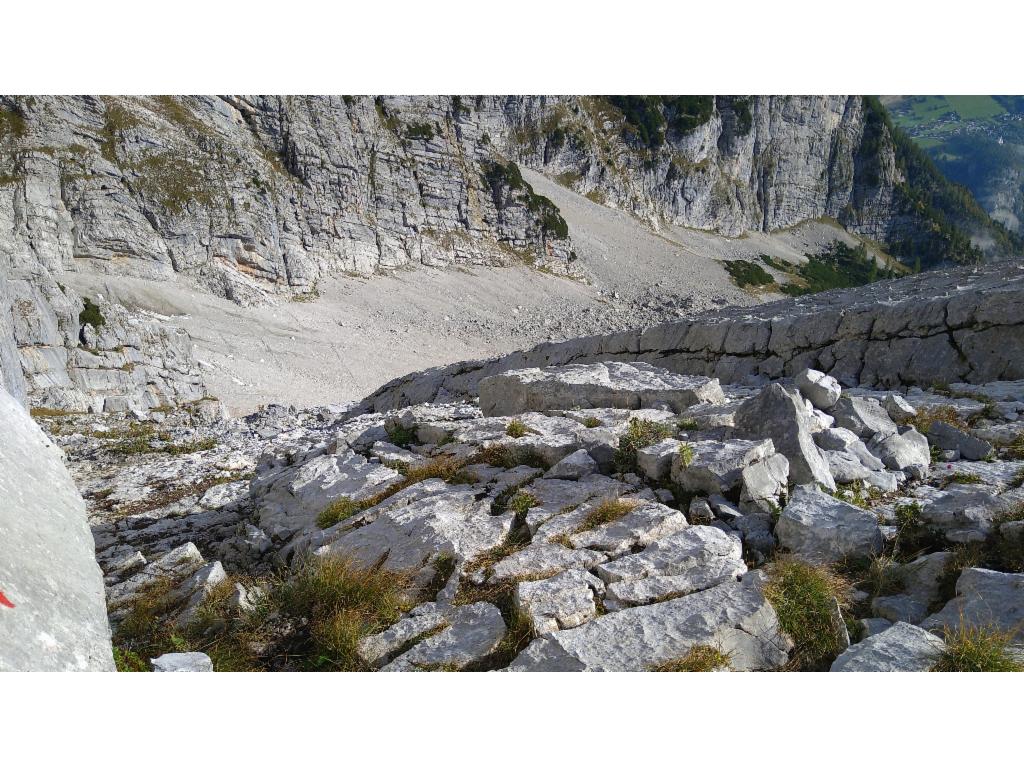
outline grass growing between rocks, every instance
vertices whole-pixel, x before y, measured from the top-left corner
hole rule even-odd
[[[695,645],[689,649],[684,656],[661,663],[650,668],[650,671],[661,672],[711,672],[730,668],[731,656],[718,649],[707,645]]]
[[[616,498],[618,499],[606,499],[600,502],[590,510],[577,530],[577,533],[588,531],[620,519],[621,519],[640,503],[635,500]]]
[[[528,446],[515,446],[504,443],[493,443],[482,448],[468,459],[467,464],[485,463],[491,466],[510,469],[520,466],[527,466],[539,469],[548,469],[549,465],[535,448]]]
[[[139,667],[138,662],[169,652],[201,651],[210,655],[216,671],[346,671],[367,669],[358,654],[358,644],[364,637],[383,630],[413,605],[407,593],[410,584],[407,575],[376,568],[364,569],[348,557],[312,558],[297,565],[288,577],[271,577],[260,584],[252,611],[240,611],[229,602],[236,585],[230,577],[213,588],[201,605],[194,620],[187,627],[176,627],[172,611],[178,603],[171,581],[161,581],[141,595],[115,630],[114,643],[123,668]]]
[[[515,439],[523,437],[529,434],[537,434],[536,430],[529,427],[522,421],[518,419],[514,419],[506,426],[506,435]]]
[[[919,408],[916,415],[901,419],[901,424],[913,426],[919,433],[926,435],[934,422],[939,421],[965,431],[969,426],[956,409],[948,405],[941,405],[928,408]]]
[[[844,578],[828,567],[809,563],[793,558],[781,558],[767,567],[768,579],[763,592],[777,613],[781,627],[795,642],[790,663],[792,669],[815,671],[826,670],[843,649],[841,638],[842,630],[835,618],[835,603],[842,609],[846,606],[849,584]]]
[[[975,627],[962,625],[958,628],[945,630],[946,647],[939,660],[931,670],[937,672],[1024,672],[1024,665],[1008,649],[1014,633],[999,630],[994,627]]]
[[[642,449],[674,436],[675,432],[669,424],[642,419],[633,418],[628,421],[626,432],[620,437],[618,448],[615,455],[616,468],[621,472],[637,472],[637,452]]]
[[[316,521],[317,525],[322,529],[330,528],[338,523],[351,517],[362,510],[361,504],[346,496],[342,496],[328,504],[318,515]]]

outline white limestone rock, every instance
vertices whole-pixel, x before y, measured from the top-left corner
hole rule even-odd
[[[584,570],[566,570],[554,576],[538,581],[523,581],[516,586],[514,598],[517,609],[530,618],[534,631],[539,635],[564,629],[574,628],[593,618],[597,613],[596,593],[603,592],[604,585],[600,580]]]
[[[837,499],[812,486],[799,486],[783,511],[775,528],[775,534],[782,547],[804,559],[819,563],[837,562],[852,556],[872,556],[882,551],[883,540],[877,517],[872,513]]]
[[[859,397],[843,397],[831,408],[830,412],[836,419],[836,426],[848,429],[862,438],[869,438],[877,434],[884,436],[896,433],[897,426],[880,403],[876,399]]]
[[[670,535],[687,527],[688,523],[684,514],[678,510],[656,502],[641,502],[619,519],[599,526],[593,529],[572,534],[570,540],[574,548],[586,548],[616,554],[623,552],[635,546],[644,546],[656,540]],[[577,512],[585,516],[587,509],[581,508]]]
[[[672,596],[676,597],[709,588],[723,582],[736,579],[747,571],[742,555],[742,543],[736,534],[731,535],[711,526],[692,526],[651,544],[642,551],[597,566],[595,571],[608,586],[606,606],[615,609],[654,602]]]
[[[598,464],[585,449],[579,449],[559,461],[545,473],[545,477],[554,479],[577,480],[587,475],[592,474],[598,471]]]
[[[774,453],[774,445],[770,439],[758,440],[733,440],[719,441],[705,440],[686,443],[673,459],[671,475],[673,481],[679,484],[684,490],[708,494],[725,494],[739,485],[743,470],[754,462],[763,460]]]
[[[770,512],[781,507],[781,499],[787,490],[789,474],[789,462],[783,454],[775,454],[749,465],[742,470],[741,481],[740,510],[744,512]]]
[[[885,630],[872,635],[845,650],[831,665],[831,672],[910,672],[931,670],[946,646],[942,640],[926,630],[905,622],[897,622]]]
[[[677,455],[682,442],[673,438],[667,438],[657,443],[637,450],[637,464],[640,470],[647,478],[657,481],[668,477],[674,460]]]
[[[509,671],[641,671],[683,656],[695,645],[710,645],[729,655],[732,668],[736,670],[776,669],[786,663],[791,644],[781,631],[775,611],[760,592],[764,575],[752,571],[743,580],[726,583],[673,600],[613,612],[596,618],[574,629],[557,631],[533,640],[509,667]]]
[[[154,672],[213,672],[213,662],[207,654],[199,652],[190,652],[186,653],[167,653],[150,661]]]
[[[838,381],[834,378],[820,371],[812,369],[806,369],[795,377],[795,383],[801,394],[817,408],[823,410],[827,410],[839,400],[842,391]]]
[[[790,461],[790,478],[796,483],[819,483],[831,490],[835,490],[835,482],[829,469],[826,457],[814,442],[812,426],[802,399],[797,395],[790,394],[778,382],[767,386],[756,396],[745,401],[736,412],[735,419],[737,433],[743,437],[768,439],[772,440],[776,452],[783,454]]]
[[[443,630],[424,639],[383,667],[382,671],[420,671],[438,668],[462,669],[474,662],[481,660],[496,649],[506,632],[506,626],[498,608],[489,603],[481,602],[455,608],[446,618],[448,625]]]
[[[1015,644],[1024,644],[1024,573],[1005,573],[979,568],[965,568],[956,583],[956,597],[948,602],[940,611],[928,617],[921,625],[928,630],[940,633],[947,628],[956,629],[963,625],[969,627],[991,627],[1010,633]]]

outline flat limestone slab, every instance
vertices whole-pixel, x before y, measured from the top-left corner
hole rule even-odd
[[[645,363],[604,362],[587,365],[574,365],[516,370],[485,378],[480,383],[480,406],[485,416],[512,415],[532,411],[566,410],[576,408],[621,408],[630,409],[667,407],[678,413],[697,403],[725,403],[725,397],[717,380],[701,376],[680,375]]]

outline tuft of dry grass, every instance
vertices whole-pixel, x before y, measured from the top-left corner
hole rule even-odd
[[[1014,634],[994,627],[965,626],[962,622],[958,628],[944,628],[946,647],[937,663],[932,667],[931,671],[942,672],[1024,672],[1024,664],[1008,650]]]
[[[706,645],[695,645],[689,649],[684,656],[666,661],[650,668],[650,671],[663,672],[712,672],[730,667],[731,656],[714,647]]]

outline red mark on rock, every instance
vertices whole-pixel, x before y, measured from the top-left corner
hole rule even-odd
[[[0,592],[0,605],[13,609],[15,606],[4,594],[1,590]]]

